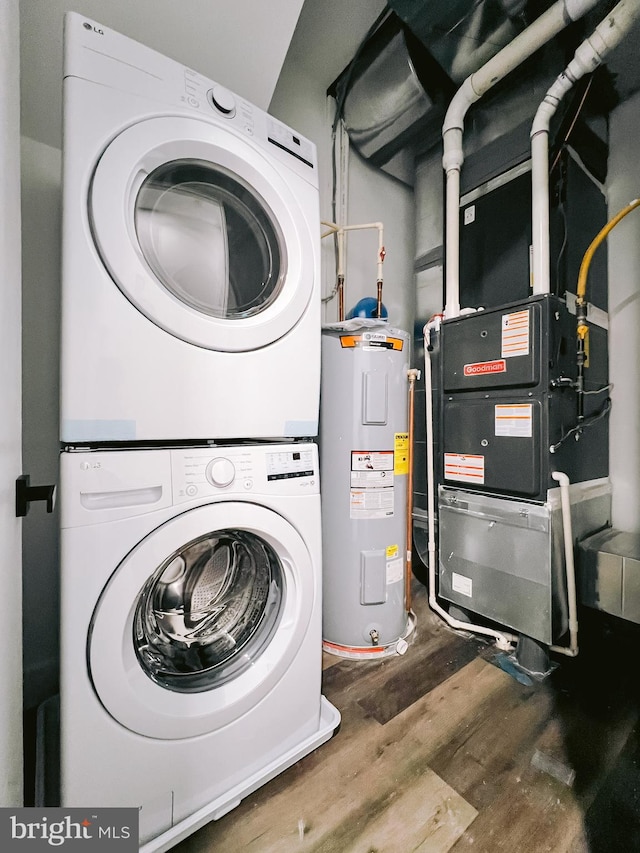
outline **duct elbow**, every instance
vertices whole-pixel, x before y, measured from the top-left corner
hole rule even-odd
[[[455,94],[449,105],[444,119],[442,132],[444,139],[449,131],[456,130],[462,133],[464,126],[464,119],[471,105],[478,100],[479,96],[475,91],[472,84],[472,76],[466,78]]]
[[[547,92],[536,113],[530,134],[531,138],[538,133],[543,132],[548,132],[551,120],[555,113],[559,104],[565,96],[571,89],[582,74],[583,73],[573,73],[578,69],[572,69],[572,63],[558,76]]]
[[[569,478],[564,472],[558,471],[554,471],[552,474],[552,478],[558,482],[562,488],[562,486],[568,487],[570,484]]]

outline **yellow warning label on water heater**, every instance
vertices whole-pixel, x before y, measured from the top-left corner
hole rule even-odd
[[[386,547],[386,559],[392,559],[398,556],[399,551],[399,547],[396,543],[395,545],[391,545]]]
[[[394,474],[399,475],[404,475],[408,474],[409,466],[409,442],[408,433],[395,433],[394,440]]]

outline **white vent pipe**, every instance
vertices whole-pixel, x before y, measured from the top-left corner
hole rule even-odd
[[[578,47],[572,60],[565,70],[558,76],[548,91],[538,109],[531,130],[532,178],[532,248],[533,294],[550,293],[549,179],[549,129],[551,120],[561,100],[580,78],[596,69],[612,49],[616,47],[640,16],[640,0],[621,0],[607,15],[590,36]]]
[[[460,314],[459,289],[459,229],[460,171],[464,158],[462,142],[465,115],[472,104],[479,100],[484,94],[571,22],[577,20],[598,4],[599,0],[559,0],[477,71],[466,79],[452,100],[446,114],[443,126],[443,167],[446,173],[446,198],[445,202],[446,224],[446,287],[445,318],[456,317]]]
[[[570,642],[568,647],[551,645],[550,650],[572,657],[578,656],[578,626],[576,580],[574,558],[574,549],[570,494],[570,482],[568,476],[563,472],[557,471],[552,474],[553,479],[559,483],[561,492],[561,503],[567,591]]]

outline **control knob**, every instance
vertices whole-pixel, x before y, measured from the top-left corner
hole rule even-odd
[[[216,85],[209,91],[209,97],[214,108],[227,117],[232,117],[235,113],[235,99],[232,93],[222,86]]]
[[[207,480],[214,486],[221,488],[225,487],[231,484],[235,477],[235,466],[227,457],[216,457],[208,463],[205,473]]]

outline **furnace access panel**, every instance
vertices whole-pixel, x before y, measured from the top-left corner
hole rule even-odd
[[[548,294],[443,322],[441,332],[441,362],[443,394],[440,435],[444,484],[543,501],[548,488],[558,485],[550,476],[555,469],[565,472],[573,483],[608,475],[608,439],[606,414],[596,419],[597,413],[606,411],[608,372],[606,331],[593,325],[590,329],[588,366],[585,371],[585,389],[598,392],[585,397],[585,426],[576,441],[577,412],[576,375],[576,320],[562,300]]]

